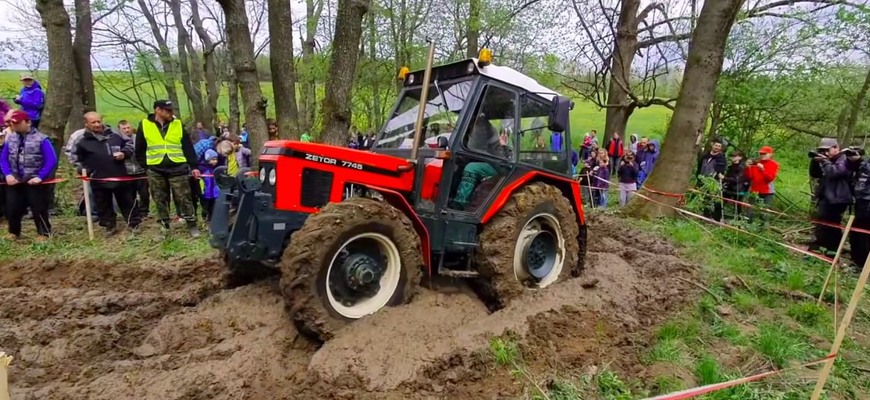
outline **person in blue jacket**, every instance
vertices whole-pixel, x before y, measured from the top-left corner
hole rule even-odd
[[[21,110],[15,110],[8,119],[12,132],[7,135],[4,146],[0,152],[0,170],[4,176],[6,187],[6,211],[9,231],[8,240],[18,240],[21,234],[21,222],[29,206],[32,212],[38,235],[37,240],[42,242],[51,235],[51,225],[49,221],[49,211],[50,185],[44,184],[57,166],[57,158],[49,138],[32,126],[27,113]]]
[[[28,114],[33,128],[38,129],[42,111],[44,107],[45,95],[39,82],[35,80],[30,73],[25,73],[21,75],[21,81],[23,85],[18,96],[15,97],[14,102],[20,105],[22,110]]]

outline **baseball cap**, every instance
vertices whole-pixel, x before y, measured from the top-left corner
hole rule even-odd
[[[169,100],[158,100],[153,103],[153,106],[155,109],[158,108],[169,110],[173,110],[173,103]]]
[[[838,147],[838,143],[836,139],[834,138],[822,138],[818,147],[818,149],[829,149],[832,147]]]
[[[764,146],[759,149],[759,154],[773,154],[773,148],[769,146]]]
[[[22,81],[29,80],[34,80],[33,75],[30,73],[22,73],[20,76],[20,80]]]
[[[21,110],[16,110],[12,112],[8,119],[10,123],[18,123],[24,121],[29,121],[30,119],[29,115],[25,112]]]

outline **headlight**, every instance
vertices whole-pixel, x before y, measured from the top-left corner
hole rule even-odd
[[[269,171],[268,181],[269,179],[269,184],[274,186],[276,183],[276,169],[274,168]]]
[[[266,171],[265,167],[261,167],[258,174],[259,178],[260,183],[264,183],[266,179]]]

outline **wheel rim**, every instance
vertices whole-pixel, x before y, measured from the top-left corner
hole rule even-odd
[[[363,233],[346,240],[333,257],[330,263],[326,278],[326,292],[330,306],[339,314],[346,318],[357,319],[376,312],[386,306],[398,288],[401,274],[401,265],[399,251],[391,239],[380,233]]]
[[[557,280],[562,272],[565,249],[565,240],[562,234],[559,222],[553,214],[543,213],[530,218],[519,234],[515,248],[513,269],[517,280],[529,288],[544,288]]]

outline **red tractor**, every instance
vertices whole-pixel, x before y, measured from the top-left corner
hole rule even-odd
[[[430,60],[426,70],[399,73],[404,85],[393,111],[370,151],[313,143],[283,140],[266,142],[259,159],[259,173],[256,178],[243,171],[233,178],[220,169],[216,174],[222,192],[211,225],[211,245],[220,250],[232,275],[243,276],[264,267],[281,270],[281,287],[291,316],[301,332],[319,342],[327,341],[340,327],[384,308],[408,302],[424,274],[467,278],[493,311],[525,291],[538,289],[580,274],[584,267],[586,232],[579,185],[572,177],[569,113],[574,103],[513,69],[491,64],[491,53],[484,49],[479,58],[431,67],[434,47],[430,45]]]

